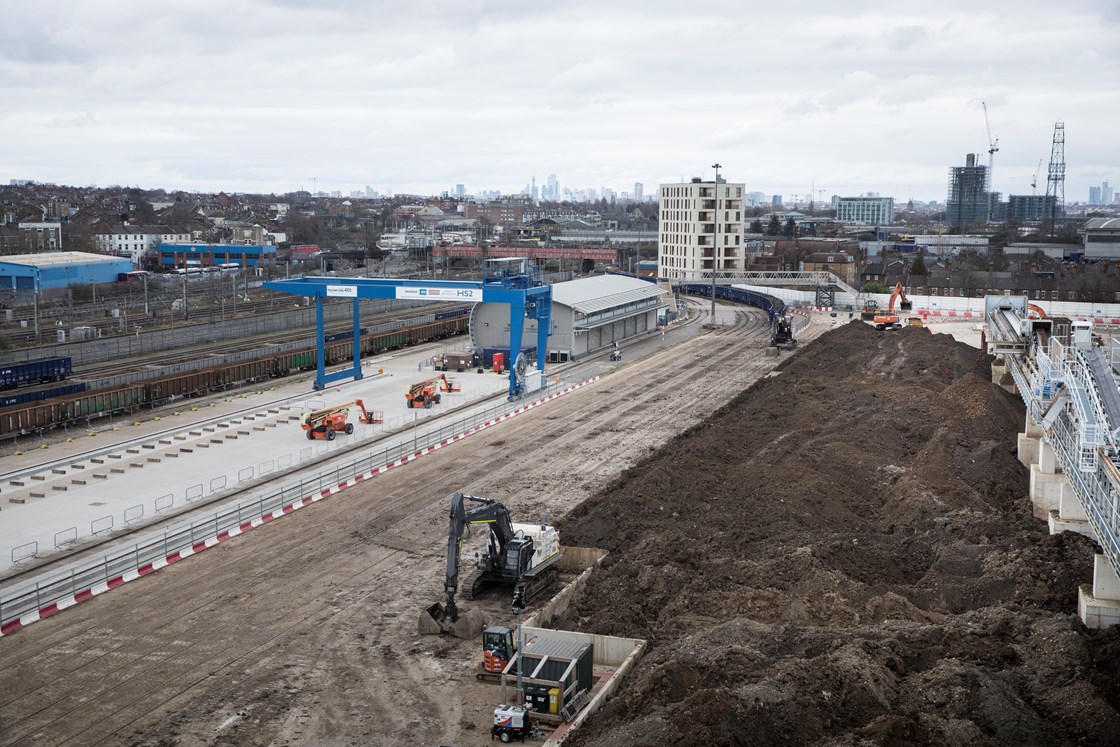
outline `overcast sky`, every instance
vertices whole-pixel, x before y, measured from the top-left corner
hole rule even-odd
[[[657,184],[711,176],[717,161],[726,179],[769,194],[831,196],[874,192],[904,200],[945,200],[948,170],[974,151],[988,164],[983,100],[1000,150],[995,156],[994,189],[1026,195],[1041,158],[1038,193],[1044,193],[1055,121],[1065,121],[1066,201],[1087,201],[1089,187],[1107,179],[1120,188],[1120,4],[1117,0],[896,2],[613,1],[480,0],[389,2],[375,0],[195,0],[184,2],[102,0],[44,5],[23,0],[0,0],[0,182],[15,178],[78,185],[279,193],[301,189],[437,194],[462,182],[468,191],[518,192],[535,175],[539,186],[554,172],[562,187],[656,191]]]

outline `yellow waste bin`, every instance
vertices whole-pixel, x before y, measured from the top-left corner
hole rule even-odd
[[[549,712],[556,715],[559,711],[560,692],[559,688],[552,688],[548,690],[549,700]]]

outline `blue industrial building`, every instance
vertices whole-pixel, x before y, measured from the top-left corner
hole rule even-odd
[[[158,244],[159,265],[170,268],[205,267],[224,264],[236,264],[243,268],[268,265],[273,263],[277,249],[272,245],[204,244],[188,243],[190,244]]]
[[[132,259],[84,252],[49,252],[40,254],[13,255],[0,258],[0,289],[31,292],[37,288],[42,291],[66,288],[70,286],[98,284],[116,282],[120,273],[133,271]]]

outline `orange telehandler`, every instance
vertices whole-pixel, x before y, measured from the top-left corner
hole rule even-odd
[[[382,422],[383,418],[379,412],[366,410],[364,404],[360,399],[343,404],[306,413],[301,419],[301,426],[305,431],[309,440],[321,439],[334,440],[337,432],[341,431],[348,435],[352,433],[354,429],[353,423],[347,421],[350,409],[355,406],[359,408],[359,422],[366,423],[375,423]]]
[[[901,325],[899,318],[894,312],[895,304],[898,300],[901,311],[910,311],[913,305],[907,298],[904,292],[901,280],[895,287],[890,297],[886,313],[876,315],[873,320],[875,328],[880,331],[896,329],[901,329]]]

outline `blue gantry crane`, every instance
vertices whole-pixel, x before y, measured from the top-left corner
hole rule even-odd
[[[552,303],[551,286],[541,284],[530,275],[520,272],[506,271],[486,277],[483,281],[451,281],[420,279],[346,278],[307,276],[263,283],[263,288],[315,299],[317,328],[316,335],[318,369],[314,384],[316,390],[324,389],[329,383],[344,379],[361,379],[360,348],[360,300],[365,299],[395,299],[417,301],[483,302],[507,304],[510,308],[510,354],[509,397],[513,398],[522,393],[525,365],[518,366],[525,318],[537,320],[537,370],[544,373]],[[325,371],[323,298],[347,298],[353,300],[353,346],[354,356],[352,368],[329,373]]]

